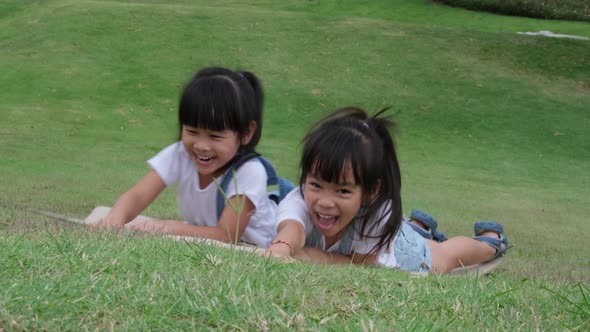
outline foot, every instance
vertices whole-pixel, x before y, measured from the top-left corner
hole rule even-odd
[[[427,239],[431,239],[438,242],[443,242],[447,240],[447,237],[441,232],[437,230],[438,224],[435,218],[426,213],[422,211],[417,209],[413,209],[411,213],[410,222],[411,226],[422,236]]]
[[[495,254],[490,260],[490,261],[495,259],[503,255],[511,246],[508,245],[508,240],[503,234],[503,226],[499,223],[491,221],[480,221],[475,223],[474,228],[474,234],[473,239],[483,242],[487,244],[496,250]]]

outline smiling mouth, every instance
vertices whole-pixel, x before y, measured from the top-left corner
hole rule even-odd
[[[214,159],[214,157],[207,157],[196,155],[197,159],[203,162],[208,162]]]
[[[318,222],[317,227],[323,230],[327,230],[333,227],[336,223],[338,219],[338,216],[329,215],[316,212],[316,214]]]

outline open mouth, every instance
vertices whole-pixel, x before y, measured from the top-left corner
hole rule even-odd
[[[338,216],[330,215],[316,212],[317,220],[317,227],[321,230],[328,230],[332,228],[336,224],[338,220]]]
[[[213,157],[208,157],[198,156],[197,154],[197,158],[201,161],[204,162],[208,162],[212,160],[213,159],[215,158]]]

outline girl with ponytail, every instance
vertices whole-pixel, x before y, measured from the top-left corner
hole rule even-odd
[[[362,109],[349,107],[337,110],[315,125],[303,139],[303,150],[300,165],[300,187],[291,191],[279,205],[276,236],[269,246],[267,251],[274,257],[290,256],[319,263],[353,263],[385,266],[409,271],[445,273],[455,268],[489,261],[502,255],[508,247],[501,225],[493,222],[481,222],[476,224],[474,237],[455,237],[439,243],[422,237],[410,223],[402,220],[401,180],[400,169],[393,139],[390,132],[396,124],[385,116],[386,108],[370,116]]]
[[[181,95],[178,112],[179,140],[165,148],[148,161],[150,172],[120,198],[99,225],[116,228],[122,227],[134,219],[168,186],[177,184],[177,202],[185,220],[155,220],[129,224],[127,228],[148,232],[208,238],[226,242],[244,242],[266,247],[275,234],[273,225],[276,217],[276,203],[268,199],[267,188],[267,169],[260,161],[255,150],[261,135],[264,94],[258,78],[252,72],[236,71],[219,67],[210,67],[199,70],[185,87]],[[216,205],[220,189],[218,180],[227,173],[231,173],[232,181],[223,195],[225,199]]]

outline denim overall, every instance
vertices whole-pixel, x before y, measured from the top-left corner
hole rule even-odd
[[[431,254],[425,239],[419,234],[406,222],[402,222],[400,228],[393,241],[393,245],[388,249],[383,249],[377,253],[378,260],[383,266],[411,272],[427,273],[431,270],[432,260]],[[355,224],[353,221],[347,228],[339,243],[336,253],[341,255],[348,256],[352,255],[352,244],[354,233]],[[314,225],[312,231],[306,238],[305,246],[320,248],[322,236]],[[387,264],[392,254],[392,250],[395,261],[395,265]]]

